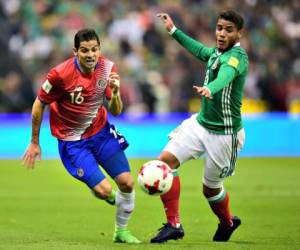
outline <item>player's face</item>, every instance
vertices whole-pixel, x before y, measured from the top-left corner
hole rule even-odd
[[[74,49],[74,53],[76,57],[77,56],[80,67],[85,73],[93,72],[98,61],[98,59],[100,55],[100,47],[96,40],[90,40],[88,41],[83,41],[81,42],[78,50]]]
[[[219,51],[225,51],[231,48],[235,43],[239,42],[239,40],[241,36],[241,31],[238,31],[237,28],[234,23],[227,20],[221,19],[219,19],[216,26],[216,41],[217,47]]]

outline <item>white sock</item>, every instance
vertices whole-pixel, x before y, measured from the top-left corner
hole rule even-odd
[[[116,217],[116,228],[118,229],[122,228],[126,228],[128,224],[128,222],[134,209],[134,202],[135,194],[134,190],[130,193],[125,193],[118,190],[116,193],[116,204],[117,208]]]

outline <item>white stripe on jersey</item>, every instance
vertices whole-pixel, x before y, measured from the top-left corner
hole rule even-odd
[[[225,133],[226,134],[231,134],[233,133],[232,124],[232,117],[230,107],[230,96],[232,88],[232,82],[228,85],[230,86],[225,87],[222,92],[222,100],[221,98],[222,110],[224,119]]]

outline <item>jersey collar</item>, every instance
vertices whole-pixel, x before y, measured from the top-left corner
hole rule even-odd
[[[77,57],[74,57],[74,62],[75,66],[81,73],[85,74],[85,73],[81,71]],[[99,60],[95,66],[95,71],[99,66]]]

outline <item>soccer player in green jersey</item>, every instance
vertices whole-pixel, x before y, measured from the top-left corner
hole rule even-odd
[[[248,58],[244,49],[239,46],[243,28],[243,18],[233,10],[225,10],[218,15],[216,27],[216,47],[209,48],[188,36],[175,26],[169,15],[163,12],[157,15],[162,21],[169,34],[181,45],[193,55],[200,60],[207,63],[207,70],[203,86],[194,86],[195,91],[201,96],[201,109],[199,113],[186,120],[169,135],[170,140],[158,158],[168,164],[174,171],[174,177],[173,184],[169,192],[161,196],[168,222],[163,226],[155,237],[151,239],[151,243],[162,243],[172,239],[176,240],[184,237],[184,231],[179,218],[179,207],[180,185],[179,177],[176,170],[185,161],[198,158],[205,154],[205,164],[203,176],[203,194],[207,199],[212,210],[219,220],[218,227],[213,237],[213,241],[228,241],[233,232],[241,223],[240,218],[232,215],[229,206],[229,196],[222,185],[226,177],[233,175],[237,154],[244,145],[245,135],[241,119],[241,108],[243,93],[243,89],[248,70]]]

